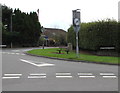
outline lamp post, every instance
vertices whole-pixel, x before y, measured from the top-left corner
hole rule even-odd
[[[12,16],[16,14],[12,13],[11,16],[11,21],[10,32],[12,32]],[[12,40],[11,42],[11,49],[13,47]]]
[[[79,51],[78,38],[78,33],[80,29],[80,11],[79,10],[81,9],[75,9],[77,10],[73,10],[73,24],[74,30],[76,33],[76,56],[79,57]]]

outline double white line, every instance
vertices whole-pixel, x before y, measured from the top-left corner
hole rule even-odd
[[[21,74],[4,74],[4,78],[3,76],[2,79],[19,79],[21,75],[22,77],[22,74]]]
[[[95,75],[94,77],[92,73],[78,73],[79,78],[95,78]]]
[[[117,75],[116,77],[114,73],[100,73],[100,75],[104,78],[117,78]]]
[[[56,78],[72,78],[71,73],[56,73]]]
[[[46,78],[46,73],[34,73],[36,74],[31,74],[27,77],[30,79],[36,79],[39,78],[37,79]]]

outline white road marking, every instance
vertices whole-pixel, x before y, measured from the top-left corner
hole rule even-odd
[[[8,52],[1,52],[5,54],[11,54]]]
[[[6,54],[10,54],[12,53],[8,53]]]
[[[54,66],[56,64],[50,64],[41,62],[43,63],[41,64],[37,64],[27,60],[21,59],[19,59],[23,62],[28,63],[33,65],[36,66],[40,67],[45,66]]]
[[[14,53],[8,52],[1,52],[4,54],[10,54],[15,55],[13,54],[20,55],[26,55],[22,53],[23,54],[18,53]]]
[[[78,75],[94,75],[91,73],[78,73]]]
[[[22,54],[20,55],[24,55],[26,54]]]
[[[113,73],[100,73],[100,75],[116,75]]]
[[[21,77],[19,77],[2,77],[2,79],[17,79]]]
[[[71,73],[56,73],[56,75],[71,75]]]
[[[20,53],[16,53],[14,54],[20,55]]]
[[[117,76],[103,76],[103,78],[117,78]]]
[[[79,78],[95,78],[95,76],[79,76]]]
[[[28,76],[28,78],[46,78],[46,76]]]
[[[31,75],[37,76],[42,75],[40,76],[45,76],[47,74],[45,73],[34,73],[29,75],[33,76]]]
[[[10,54],[14,54],[16,53],[12,53]]]
[[[22,74],[4,74],[4,76],[22,76]]]
[[[15,52],[21,51],[19,50],[11,50]]]
[[[72,78],[72,76],[56,76],[56,78]]]

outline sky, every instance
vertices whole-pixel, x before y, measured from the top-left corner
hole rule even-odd
[[[32,12],[35,11],[36,13],[38,8],[39,10],[39,20],[42,26],[46,28],[57,28],[62,29],[66,31],[72,24],[72,10],[78,9],[82,9],[80,10],[81,14],[81,22],[90,22],[104,19],[111,18],[109,19],[114,19],[118,21],[118,3],[120,0],[0,0],[0,3],[4,5],[4,4],[11,8],[16,9],[14,8],[18,8],[23,12]]]

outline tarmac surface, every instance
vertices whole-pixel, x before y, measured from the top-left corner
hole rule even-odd
[[[12,49],[3,49],[1,53],[2,53],[2,91],[118,91],[118,66],[116,65],[110,65],[98,64],[79,62],[72,62],[65,60],[50,59],[48,58],[39,57],[27,55],[24,52],[35,48],[14,48]]]

